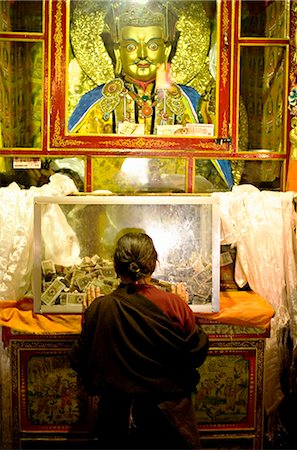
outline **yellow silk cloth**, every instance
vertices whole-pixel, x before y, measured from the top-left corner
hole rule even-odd
[[[269,327],[271,319],[274,317],[275,311],[271,304],[261,296],[251,291],[243,291],[233,292],[220,292],[220,311],[215,313],[196,313],[195,315],[201,318],[210,320],[225,324],[246,327],[257,327],[265,329]]]
[[[33,301],[30,297],[17,301],[0,301],[0,325],[13,329],[20,332],[31,333],[39,333],[43,334],[50,333],[72,333],[79,334],[81,329],[81,314],[37,314],[33,313]],[[220,311],[215,313],[194,313],[198,318],[207,319],[220,323],[248,327],[253,327],[268,328],[271,319],[275,313],[273,307],[262,297],[252,292],[239,291],[241,292],[221,292],[220,297]]]

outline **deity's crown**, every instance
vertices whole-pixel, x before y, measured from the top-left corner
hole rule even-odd
[[[176,17],[172,21],[172,14],[169,10],[168,6],[168,2],[162,2],[154,0],[151,0],[144,4],[126,1],[125,2],[117,1],[112,3],[112,18],[113,26],[110,27],[110,31],[115,35],[117,42],[119,39],[121,29],[126,26],[137,26],[141,27],[150,26],[159,26],[163,28],[165,40],[167,40],[173,37],[175,30]]]
[[[132,6],[132,5],[125,8],[122,13],[117,16],[119,25],[119,29],[125,26],[160,26],[165,29],[165,16],[161,9],[155,11],[151,9],[145,5],[141,5],[137,4],[138,5]]]

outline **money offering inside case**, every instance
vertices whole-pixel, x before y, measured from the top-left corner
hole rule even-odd
[[[145,232],[153,239],[158,255],[157,266],[151,281],[161,289],[170,291],[175,284],[182,282],[188,294],[190,307],[195,311],[219,311],[220,227],[218,200],[211,197],[191,195],[183,195],[105,196],[85,195],[83,196],[51,197],[36,197],[34,201],[34,268],[33,279],[34,309],[35,313],[80,313],[90,288],[99,288],[101,294],[108,294],[118,286],[119,280],[116,276],[113,265],[113,253],[116,242],[125,232]]]

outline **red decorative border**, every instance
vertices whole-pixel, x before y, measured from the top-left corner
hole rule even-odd
[[[47,341],[33,340],[31,335],[31,341],[11,340],[12,388],[13,422],[13,436],[16,441],[28,433],[39,433],[60,434],[68,436],[78,434],[86,434],[91,435],[94,427],[94,400],[82,391],[83,405],[84,414],[83,412],[80,417],[82,419],[74,424],[61,422],[48,424],[36,424],[31,421],[29,415],[29,410],[28,389],[29,385],[28,372],[28,365],[32,358],[39,356],[45,358],[48,356],[56,356],[58,359],[67,355],[72,344],[73,340],[63,336],[63,340],[47,339]],[[46,392],[44,392],[44,398],[46,404]]]
[[[248,361],[249,367],[248,390],[248,405],[247,418],[244,422],[228,423],[219,422],[219,416],[215,423],[199,423],[199,417],[197,425],[200,431],[215,432],[249,430],[255,432],[255,439],[260,446],[255,448],[261,448],[262,435],[263,429],[262,405],[263,399],[263,383],[264,361],[264,341],[238,341],[228,343],[216,341],[211,344],[212,347],[209,351],[209,357],[215,357],[223,355],[239,355]],[[198,391],[199,393],[199,384]]]

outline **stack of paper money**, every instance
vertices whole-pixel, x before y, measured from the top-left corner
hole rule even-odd
[[[114,270],[112,261],[104,259],[97,255],[91,257],[85,256],[79,265],[68,267],[53,264],[53,260],[43,260],[41,264],[42,270],[42,292],[41,299],[42,303],[47,305],[62,304],[82,304],[86,298],[88,290],[92,286],[100,288],[100,294],[109,294],[119,283]]]

